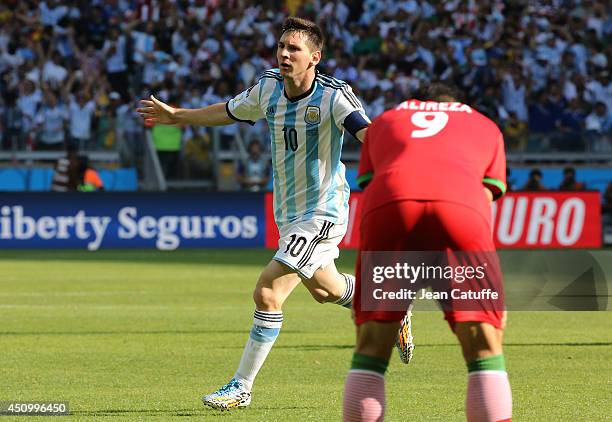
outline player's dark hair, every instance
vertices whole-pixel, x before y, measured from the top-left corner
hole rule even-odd
[[[309,45],[313,51],[322,51],[324,43],[323,33],[316,23],[306,19],[295,17],[288,17],[284,22],[282,28],[282,35],[286,32],[299,32],[304,34]]]
[[[418,90],[414,98],[424,101],[436,101],[440,102],[457,101],[462,102],[462,92],[456,87],[448,84],[436,82],[429,85]]]

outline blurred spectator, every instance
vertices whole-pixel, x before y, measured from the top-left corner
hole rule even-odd
[[[122,155],[124,161],[127,165],[136,167],[141,172],[141,160],[138,159],[143,155],[144,143],[142,140],[144,129],[142,120],[136,111],[138,104],[136,100],[132,102],[119,105],[116,110],[116,124],[117,138],[120,143],[119,150]]]
[[[22,118],[21,127],[22,133],[25,138],[32,138],[34,135],[36,116],[39,106],[42,100],[42,93],[31,80],[24,80],[21,84],[20,94],[17,100],[17,107]]]
[[[78,42],[75,41],[74,36],[74,32],[71,27],[67,34],[70,44],[76,58],[77,69],[78,76],[93,80],[98,79],[103,69],[103,59],[92,43],[86,43],[84,50],[80,47]],[[86,42],[83,36],[83,42]]]
[[[68,13],[68,7],[62,4],[61,0],[51,0],[49,1],[43,1],[39,4],[40,16],[41,23],[46,26],[53,26],[57,25],[60,20]]]
[[[21,109],[17,105],[17,91],[11,90],[4,95],[4,106],[2,112],[1,122],[2,132],[2,148],[6,150],[19,150],[24,148],[24,140],[22,134],[22,125],[23,117]]]
[[[79,185],[77,186],[77,190],[83,192],[87,192],[100,191],[104,190],[104,186],[102,180],[99,175],[97,171],[92,167],[90,165],[88,156],[82,155],[79,158]]]
[[[55,165],[51,189],[52,191],[57,192],[76,191],[80,183],[81,161],[75,148],[69,145],[68,144],[66,156],[58,159]]]
[[[254,192],[265,190],[270,178],[270,167],[267,159],[264,159],[261,154],[261,145],[258,139],[253,139],[248,146],[248,158],[244,161],[239,161],[237,172],[237,180],[243,190]]]
[[[51,53],[50,57],[44,64],[42,68],[42,81],[52,87],[56,88],[61,86],[68,76],[68,72],[64,66],[62,66],[60,62],[61,60],[60,54],[56,51]]]
[[[503,127],[504,140],[507,148],[512,151],[524,151],[527,145],[528,139],[528,132],[526,123],[519,120],[515,112],[510,112],[508,118]]]
[[[591,150],[598,152],[608,152],[612,150],[612,143],[610,137],[612,130],[612,114],[607,110],[606,105],[602,102],[597,102],[593,111],[587,116],[585,124],[586,129],[591,148]]]
[[[127,77],[126,44],[127,42],[125,37],[117,26],[110,27],[109,39],[108,37],[103,46],[102,51],[106,60],[106,68],[108,80],[113,90],[119,92],[124,100],[128,100],[128,90],[129,82]]]
[[[69,109],[70,113],[69,117],[70,137],[70,141],[80,150],[84,150],[88,147],[90,147],[92,136],[92,122],[95,110],[95,105],[94,101],[90,99],[89,95],[84,91],[80,91],[76,95],[76,99],[72,94],[69,98]]]
[[[143,26],[142,30],[136,30],[132,32],[132,40],[131,40],[134,53],[132,58],[136,65],[137,71],[135,75],[137,79],[135,80],[136,84],[140,84],[142,81],[142,74],[143,66],[147,61],[147,60],[154,51],[155,47],[154,21],[150,21],[140,24]],[[174,51],[175,54],[179,54],[179,51]]]
[[[215,90],[205,95],[203,99],[206,104],[212,104],[220,102],[227,102],[232,98],[227,81],[221,80],[216,86]],[[235,136],[238,131],[238,125],[233,124],[231,125],[226,125],[219,128],[220,134],[220,147],[224,150],[228,150],[232,148]],[[238,89],[239,93],[242,90]]]
[[[541,184],[542,174],[539,169],[533,169],[529,174],[529,178],[525,185],[523,186],[522,190],[531,191],[541,191],[547,189]]]
[[[167,179],[176,179],[178,176],[178,170],[180,155],[182,144],[182,128],[175,126],[158,124],[152,127],[152,136],[154,145],[164,174]],[[169,102],[176,104],[173,99]]]
[[[554,114],[546,91],[542,90],[535,94],[533,101],[529,106],[529,129],[532,134],[550,135],[555,130],[555,123],[557,116]]]
[[[333,77],[349,82],[351,84],[358,79],[358,74],[357,70],[351,63],[351,56],[347,53],[343,53],[337,66],[334,72]]]
[[[558,132],[555,136],[554,145],[555,149],[566,151],[577,151],[584,150],[585,146],[582,138],[583,124],[586,118],[586,114],[580,105],[579,98],[574,98],[569,101],[568,107],[561,112],[557,121],[557,130]]]
[[[528,116],[526,100],[528,92],[526,82],[519,70],[514,69],[512,74],[506,73],[503,77],[502,91],[504,108],[509,112],[514,112],[520,121],[527,121],[529,116]]]
[[[60,150],[64,148],[65,138],[65,128],[68,117],[67,111],[63,105],[58,103],[56,95],[48,89],[44,91],[44,100],[41,107],[36,116],[36,122],[38,129],[39,137],[38,135],[37,149],[54,150]]]
[[[211,146],[211,141],[210,137],[206,131],[199,133],[192,133],[193,135],[187,139],[184,149],[184,175],[186,179],[211,179],[213,176],[213,160]]]
[[[563,172],[563,179],[559,187],[559,190],[564,191],[569,191],[584,190],[585,188],[584,183],[578,182],[576,180],[575,169],[570,167],[566,167]]]
[[[319,71],[352,82],[370,118],[374,118],[387,107],[410,96],[423,85],[442,79],[461,88],[465,99],[504,129],[509,151],[612,151],[611,135],[612,87],[610,72],[612,27],[608,3],[600,1],[508,2],[447,1],[292,1],[288,2],[152,1],[71,1],[49,0],[17,2],[0,6],[6,17],[0,20],[0,85],[3,148],[25,149],[41,136],[49,109],[40,84],[44,83],[56,96],[57,107],[66,109],[70,139],[86,150],[97,147],[118,148],[129,163],[140,151],[124,147],[143,143],[113,138],[113,134],[135,138],[144,136],[117,112],[145,92],[162,92],[180,104],[192,101],[196,107],[223,100],[256,82],[262,71],[276,66],[274,47],[276,39],[275,29],[290,10],[314,19],[324,28],[327,43]],[[237,131],[247,131],[245,139],[262,136],[260,128],[252,129],[232,125],[221,128],[222,149],[231,151]],[[111,92],[119,93],[120,100],[110,99]]]

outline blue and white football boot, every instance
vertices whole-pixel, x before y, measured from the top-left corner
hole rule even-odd
[[[242,382],[234,378],[231,381],[216,391],[203,397],[202,400],[204,404],[210,407],[221,410],[229,410],[231,409],[245,407],[249,405],[251,401],[251,393]]]

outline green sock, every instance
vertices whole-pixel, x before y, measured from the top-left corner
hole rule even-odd
[[[495,355],[477,359],[467,364],[468,369],[468,373],[479,371],[492,370],[501,371],[505,371],[505,363],[503,354],[498,354],[500,355]]]
[[[351,369],[358,369],[372,371],[384,375],[386,371],[388,365],[388,361],[380,358],[365,355],[355,352],[352,359]]]

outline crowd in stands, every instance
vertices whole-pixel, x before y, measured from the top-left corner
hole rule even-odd
[[[325,31],[326,45],[320,71],[350,83],[371,118],[408,97],[420,87],[438,79],[459,86],[467,102],[496,121],[503,130],[509,151],[579,151],[612,152],[612,85],[610,79],[612,55],[612,16],[610,3],[604,0],[487,1],[473,0],[426,1],[422,0],[261,0],[44,0],[5,0],[0,6],[0,80],[2,149],[62,149],[66,143],[81,149],[118,148],[133,162],[140,152],[143,126],[135,112],[137,100],[151,93],[175,105],[194,108],[225,100],[255,83],[263,70],[276,67],[275,46],[282,20],[290,13],[316,20]],[[210,133],[207,129],[189,127],[161,135],[175,139],[165,162],[171,177],[178,174],[177,157],[198,170],[198,157],[209,157]],[[221,128],[221,138],[230,144],[237,131],[245,131],[246,141],[267,139],[265,123],[260,122],[253,128],[235,124]],[[156,139],[156,144],[171,145],[166,139]]]
[[[581,182],[576,179],[576,173],[574,168],[570,167],[566,167],[563,171],[563,177],[561,182],[558,187],[558,190],[563,191],[577,191],[586,190],[587,188],[584,182]],[[530,171],[528,179],[524,186],[518,188],[518,190],[533,191],[541,191],[550,190],[550,188],[545,187],[542,182],[542,172],[537,168],[535,168]],[[514,185],[509,187],[514,191]]]

